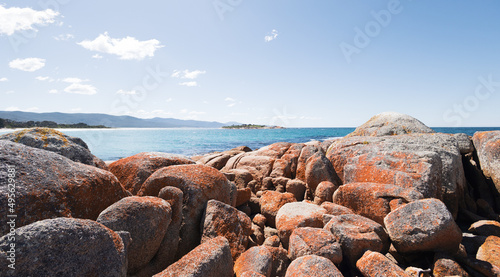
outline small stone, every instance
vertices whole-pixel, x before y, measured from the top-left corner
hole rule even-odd
[[[326,230],[320,228],[302,227],[294,230],[290,236],[288,253],[291,260],[294,260],[299,257],[309,255],[315,255],[324,257],[330,259],[334,264],[339,265],[342,260],[342,250],[340,245],[332,233]]]
[[[297,202],[294,195],[290,193],[282,193],[275,191],[264,191],[260,199],[261,209],[261,213],[265,216],[267,220],[267,224],[272,227],[276,227],[276,216],[280,208],[287,203]]]
[[[127,252],[128,262],[128,273],[134,274],[149,263],[155,255],[160,247],[160,245],[163,240],[172,217],[172,210],[169,203],[160,198],[154,197],[143,197],[134,196],[124,198],[109,207],[102,212],[97,219],[98,222],[115,231],[124,231],[129,232],[132,240]]]
[[[482,220],[474,223],[470,226],[469,231],[477,235],[486,236],[495,236],[500,237],[500,224],[498,221],[488,220]]]
[[[314,255],[308,255],[297,258],[293,261],[288,268],[285,277],[301,277],[305,276],[312,277],[343,277],[342,273],[339,271],[332,261],[326,258]]]
[[[341,244],[343,256],[352,266],[355,266],[356,262],[363,254],[367,250],[384,253],[388,250],[390,245],[388,237],[383,227],[379,224],[372,220],[358,215],[346,214],[344,215],[334,216],[323,229],[330,231]]]
[[[425,199],[412,202],[393,211],[386,216],[384,220],[388,233],[397,251],[401,253],[430,251],[451,252],[457,251],[462,238],[462,232],[454,221],[453,217],[444,204],[440,201],[436,199]]]
[[[306,183],[301,180],[297,179],[292,179],[294,180],[289,180],[286,185],[286,192],[292,193],[297,201],[301,201],[304,199],[304,195],[306,190]]]
[[[481,247],[480,246],[476,256],[476,258],[479,260],[485,261],[490,263],[498,267],[500,267],[500,237],[494,236],[489,236]]]
[[[193,277],[233,277],[234,273],[233,268],[233,262],[228,241],[223,237],[217,237],[199,245],[179,260],[158,274],[154,275],[154,277],[176,277],[180,276]]]
[[[276,219],[276,224],[278,231],[279,236],[282,243],[285,248],[288,248],[288,243],[289,237],[294,229],[301,227],[312,227],[323,228],[323,222],[322,217],[326,212],[326,210],[314,204],[303,202],[295,202],[293,203],[288,203],[282,206],[278,212]]]
[[[367,250],[363,255],[356,263],[356,266],[365,277],[377,277],[381,276],[390,277],[406,277],[408,276],[405,271],[391,261],[386,257],[380,253]]]
[[[233,259],[234,260],[242,253],[245,251],[248,245],[248,237],[252,234],[251,223],[252,225],[250,218],[242,212],[231,206],[216,200],[208,200],[206,209],[202,223],[202,234],[201,243],[220,236],[225,237],[228,241],[230,246]]]
[[[322,181],[324,182],[319,183],[317,187],[315,192],[314,203],[318,205],[322,204],[322,203],[327,201],[332,203],[333,199],[332,198],[334,193],[338,188],[338,186],[337,186],[331,182],[327,181]]]
[[[273,256],[266,246],[259,246],[257,247],[253,247],[244,252],[236,261],[234,266],[234,270],[237,277],[240,277],[244,272],[248,271],[252,271],[269,277],[271,273],[272,269]]]

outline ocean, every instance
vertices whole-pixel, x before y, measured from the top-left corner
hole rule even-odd
[[[315,140],[321,141],[334,138],[343,137],[351,132],[356,128],[298,128],[276,129],[225,129],[173,128],[165,129],[124,128],[120,129],[58,129],[68,135],[82,138],[88,145],[93,154],[105,161],[115,160],[142,152],[157,151],[191,156],[200,155],[212,152],[228,150],[240,146],[247,146],[254,150],[276,142],[282,142],[303,143]],[[500,127],[463,127],[459,128],[447,127],[433,128],[436,132],[449,133],[465,133],[471,137],[476,131],[500,130]],[[0,130],[0,135],[13,130]]]

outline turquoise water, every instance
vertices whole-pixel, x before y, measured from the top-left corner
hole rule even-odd
[[[222,151],[245,145],[254,150],[273,143],[283,141],[297,143],[302,143],[314,140],[323,140],[338,137],[342,137],[352,132],[355,128],[299,128],[277,129],[236,130],[226,129],[135,129],[65,129],[60,131],[68,135],[82,138],[88,145],[93,154],[104,160],[115,160],[142,152],[155,151],[182,154],[188,156],[199,155],[217,151]],[[470,127],[466,128],[432,128],[436,131],[446,133],[465,133],[472,136],[475,131],[500,130],[500,128],[481,127]],[[11,132],[7,130],[0,130],[0,134]]]

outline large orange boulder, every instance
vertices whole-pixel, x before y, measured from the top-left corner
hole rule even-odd
[[[127,192],[121,185],[114,175],[107,171],[91,166],[76,162],[55,153],[0,139],[0,172],[4,173],[0,175],[0,215],[16,214],[16,228],[41,220],[59,217],[70,217],[90,219],[95,220],[103,210],[120,199],[128,196]],[[12,191],[8,184],[15,184],[15,202],[14,212],[9,211],[8,198]],[[0,226],[0,236],[10,232],[6,223]]]
[[[344,259],[348,261],[351,266],[355,266],[357,261],[363,254],[367,250],[385,253],[389,248],[390,244],[388,236],[382,225],[379,224],[372,220],[359,215],[351,214],[343,214],[345,215],[333,216],[323,229],[330,231],[339,242],[340,242]]]
[[[381,253],[375,252],[368,250],[363,255],[356,263],[356,266],[361,273],[366,277],[382,277],[380,276],[389,277],[410,277],[405,272],[405,271],[398,266]]]
[[[285,277],[301,277],[305,276],[312,277],[343,277],[342,273],[336,267],[331,260],[320,256],[314,255],[307,255],[298,258],[293,261],[288,268]]]
[[[239,256],[235,263],[234,268],[237,277],[241,276],[246,272],[253,272],[261,274],[265,276],[270,277],[271,275],[273,264],[273,258],[272,254],[266,246],[256,246],[252,247]]]
[[[323,216],[326,212],[326,210],[314,204],[303,202],[294,202],[292,203],[288,203],[282,206],[279,210],[276,217],[276,225],[280,239],[284,247],[288,249],[289,238],[293,231],[294,230],[299,227],[312,227],[323,228]]]
[[[276,227],[276,216],[280,208],[287,203],[297,202],[294,196],[292,193],[282,193],[275,191],[268,190],[263,192],[261,198],[260,197],[261,214],[265,216],[267,224],[271,227]]]
[[[334,216],[344,214],[355,214],[352,210],[348,208],[341,205],[336,204],[331,202],[323,202],[320,206],[323,208],[327,211],[326,214]]]
[[[229,205],[231,204],[231,192],[232,188],[230,183],[224,175],[217,170],[209,166],[192,164],[194,165],[178,165],[166,167],[156,171],[145,181],[141,189],[138,193],[139,196],[157,196],[162,188],[170,186],[179,188],[183,193],[183,204],[182,209],[183,219],[180,233],[179,256],[180,257],[186,254],[199,244],[201,240],[201,231],[200,227],[202,220],[204,210],[208,201],[212,199],[217,200]]]
[[[169,186],[162,189],[158,195],[158,197],[168,202],[172,210],[172,219],[169,224],[159,248],[152,260],[136,275],[141,276],[151,276],[163,270],[168,266],[178,260],[176,256],[180,238],[179,234],[182,221],[182,209],[183,193],[179,188]]]
[[[349,183],[338,188],[333,197],[333,202],[348,208],[355,212],[355,213],[369,218],[382,225],[385,216],[393,210],[407,203],[415,201],[423,198],[422,194],[413,189],[408,189],[394,185],[374,183]]]
[[[492,180],[496,188],[500,193],[500,131],[489,131],[487,132],[479,132],[475,133],[472,139],[475,147],[477,151],[477,155],[479,160],[480,166],[482,170],[484,175]]]
[[[321,256],[327,258],[337,265],[341,264],[342,258],[342,250],[340,245],[332,233],[326,230],[320,228],[302,227],[294,230],[289,240],[289,247],[288,251],[290,259],[294,260],[302,256],[313,255]]]
[[[233,260],[236,260],[247,248],[249,240],[249,237],[252,233],[252,220],[244,213],[231,206],[216,200],[208,200],[206,209],[202,223],[202,234],[201,243],[202,243],[216,237],[221,236],[225,237],[229,243]]]
[[[172,210],[169,203],[160,198],[154,197],[144,197],[132,196],[124,198],[105,209],[99,216],[96,221],[100,223],[114,231],[124,231],[129,232],[132,240],[127,250],[128,266],[128,274],[134,274],[144,267],[150,262],[157,252],[164,237],[171,220]]]
[[[223,237],[217,237],[199,245],[179,260],[154,276],[155,277],[177,277],[181,276],[198,277],[233,277],[234,275],[231,253],[228,241]]]
[[[422,193],[426,197],[441,198],[455,218],[457,216],[459,204],[464,207],[464,192],[466,184],[460,145],[458,137],[449,134],[431,133],[421,133],[419,134],[412,134],[376,137],[368,136],[357,136],[344,138],[334,141],[330,146],[326,155],[344,184],[354,182],[372,182],[398,185],[407,188],[411,187]]]
[[[437,154],[430,152],[390,151],[383,149],[377,150],[373,149],[373,152],[359,155],[350,159],[348,164],[344,168],[344,184],[352,183],[367,182],[386,184],[390,184],[404,188],[413,189],[417,191],[427,198],[436,198],[441,199],[442,193],[441,189],[442,181],[441,177],[442,171],[442,166],[440,158]]]
[[[308,189],[311,195],[314,195],[317,187],[321,182],[326,181],[336,184],[340,184],[336,173],[331,163],[326,157],[322,151],[318,151],[307,159],[305,169],[305,181]]]
[[[195,162],[186,157],[179,155],[157,152],[144,152],[125,158],[123,158],[114,162],[109,165],[109,169],[119,180],[124,187],[134,195],[137,193],[146,179],[157,170],[161,168],[173,165],[190,164]]]
[[[434,199],[424,199],[412,202],[393,211],[385,217],[384,222],[391,240],[397,251],[401,253],[422,252],[428,251],[445,252],[452,252],[457,251],[462,238],[462,233],[445,205],[440,200]]]

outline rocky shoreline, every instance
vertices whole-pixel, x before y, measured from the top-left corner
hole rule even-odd
[[[142,153],[107,164],[90,153],[84,141],[50,129],[34,128],[0,136],[0,215],[5,223],[0,226],[0,276],[238,276],[417,276],[500,276],[500,131],[480,132],[473,135],[436,133],[416,119],[403,114],[383,113],[372,118],[346,137],[322,142],[298,143],[277,143],[255,150],[243,146],[231,150],[194,157],[154,152]]]

